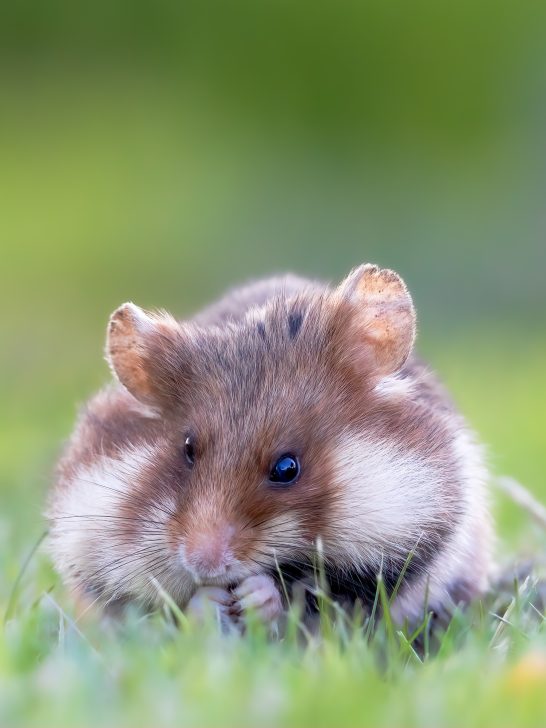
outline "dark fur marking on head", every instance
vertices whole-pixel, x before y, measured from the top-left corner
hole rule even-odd
[[[294,311],[289,314],[288,319],[289,335],[291,339],[294,339],[297,335],[301,327],[303,320],[303,314],[299,311]]]
[[[264,340],[265,340],[266,336],[266,331],[264,322],[260,321],[256,324],[256,328],[260,337]]]

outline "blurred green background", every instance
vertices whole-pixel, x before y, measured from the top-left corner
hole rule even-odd
[[[43,527],[41,513],[54,459],[72,425],[77,405],[109,377],[101,352],[108,313],[126,299],[186,316],[238,281],[288,270],[336,281],[359,262],[372,261],[397,269],[410,284],[420,315],[420,348],[437,367],[489,449],[494,471],[514,475],[546,501],[546,132],[546,3],[530,0],[439,0],[350,2],[285,1],[73,3],[23,1],[3,6],[0,30],[0,545],[12,555],[5,562],[6,587],[17,571],[20,558]],[[531,534],[512,505],[501,501],[496,508],[506,542],[527,545]]]

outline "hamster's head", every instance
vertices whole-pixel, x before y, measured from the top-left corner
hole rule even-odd
[[[405,395],[403,386],[392,386],[411,351],[415,333],[415,315],[410,295],[398,274],[366,264],[352,272],[336,290],[311,288],[293,297],[277,296],[261,308],[251,309],[242,320],[211,328],[176,321],[166,314],[148,314],[129,302],[113,313],[109,326],[106,356],[114,373],[127,390],[153,413],[149,435],[144,428],[132,450],[145,450],[126,507],[139,513],[144,523],[155,512],[168,546],[170,579],[178,572],[200,584],[232,585],[250,574],[308,563],[320,540],[325,560],[344,565],[379,565],[386,549],[410,550],[419,534],[406,511],[392,478],[400,479],[397,461],[396,427]]]

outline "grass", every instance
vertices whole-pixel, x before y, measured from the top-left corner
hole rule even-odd
[[[1,460],[5,507],[0,522],[0,608],[7,618],[0,639],[0,726],[174,726],[386,726],[543,726],[546,678],[546,636],[538,565],[527,581],[511,584],[463,614],[458,612],[446,632],[430,637],[436,648],[427,650],[426,623],[420,635],[404,633],[384,619],[375,632],[326,609],[319,635],[310,638],[298,627],[296,615],[285,639],[269,641],[255,624],[244,638],[219,637],[212,624],[203,630],[184,623],[179,627],[162,613],[144,616],[132,611],[120,625],[98,623],[91,615],[78,622],[72,605],[38,543],[43,527],[39,517],[49,467],[62,431],[70,430],[69,390],[62,408],[49,411],[40,398],[31,396],[33,424],[24,443],[15,417]],[[425,351],[445,376],[460,403],[489,445],[495,471],[512,474],[526,483],[538,498],[545,499],[543,435],[546,404],[542,375],[546,361],[546,349],[539,338],[508,336],[518,354],[502,358],[506,337],[491,333],[487,341],[468,332],[454,340],[425,342]],[[511,562],[518,555],[529,553],[540,559],[546,544],[543,532],[500,493],[495,493],[495,510],[500,532],[499,552]]]
[[[361,726],[484,726],[541,725],[546,675],[546,639],[543,616],[533,607],[538,601],[533,577],[514,585],[511,597],[506,592],[464,614],[456,614],[448,629],[440,635],[434,652],[414,650],[412,635],[396,630],[387,618],[372,632],[363,623],[329,612],[320,634],[312,638],[299,629],[296,612],[283,641],[271,641],[256,624],[244,638],[219,636],[213,623],[200,628],[168,618],[163,612],[145,617],[133,612],[120,624],[78,623],[46,586],[55,584],[46,562],[34,561],[27,577],[38,593],[36,602],[19,606],[17,617],[7,622],[0,660],[0,721],[2,725],[50,726],[169,726],[177,724],[192,726]]]

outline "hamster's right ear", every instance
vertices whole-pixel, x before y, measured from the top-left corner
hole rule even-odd
[[[177,395],[177,378],[181,370],[180,354],[183,337],[181,325],[168,314],[149,314],[132,303],[125,303],[111,315],[107,331],[106,358],[112,371],[118,379],[136,399],[147,405],[161,409]]]
[[[401,368],[411,353],[416,333],[416,319],[414,306],[406,285],[398,274],[388,269],[382,269],[375,265],[368,264],[358,267],[342,282],[337,291],[342,300],[350,304],[353,312],[349,334],[357,360],[366,362],[372,374],[379,378],[393,374]]]

